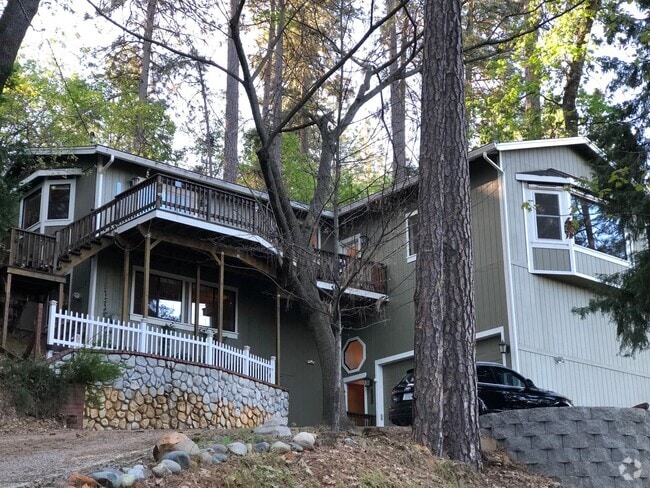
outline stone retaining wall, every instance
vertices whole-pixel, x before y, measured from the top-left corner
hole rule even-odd
[[[228,428],[253,427],[261,424],[273,416],[288,419],[288,393],[281,388],[217,369],[148,356],[126,354],[106,354],[107,360],[125,365],[123,376],[110,385],[105,385],[99,408],[86,404],[84,411],[83,427],[96,430],[113,429],[131,430],[153,428],[169,429],[196,428]]]
[[[558,480],[566,487],[573,488],[637,488],[650,486],[650,413],[646,410],[630,408],[584,407],[562,407],[509,411],[481,416],[480,422],[483,435],[491,436],[516,460],[526,465],[535,471]]]

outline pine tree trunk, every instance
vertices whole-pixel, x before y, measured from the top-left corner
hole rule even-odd
[[[475,469],[480,469],[481,463],[475,366],[474,317],[470,224],[469,175],[464,97],[464,79],[461,34],[461,0],[428,0],[425,6],[425,25],[423,62],[422,121],[419,196],[419,236],[417,242],[416,287],[415,370],[416,391],[414,425],[414,438],[437,454],[468,463]]]
[[[238,167],[238,142],[239,122],[238,118],[239,96],[239,82],[231,76],[228,76],[226,83],[226,99],[225,116],[224,139],[224,154],[223,177],[225,181],[235,183],[237,179]],[[239,62],[235,47],[234,42],[231,37],[228,42],[227,63],[228,72],[239,74]],[[230,13],[232,18],[234,16],[238,5],[238,0],[230,0]]]
[[[400,79],[392,83],[390,89],[391,136],[391,140],[393,152],[393,175],[396,182],[404,180],[407,176],[406,172],[405,123],[405,115],[406,111],[405,102],[405,81]],[[396,15],[390,22],[389,27],[389,51],[390,57],[393,61],[389,68],[391,74],[396,73],[400,67],[400,62],[398,58],[398,51],[399,39],[397,27],[400,18]],[[388,9],[391,10],[396,6],[395,0],[389,0]]]
[[[580,21],[576,27],[576,37],[573,49],[574,55],[569,64],[563,95],[562,104],[562,110],[564,118],[566,134],[568,136],[575,136],[579,135],[579,118],[577,110],[577,99],[587,57],[587,50],[591,32],[595,18],[601,5],[600,0],[589,0],[585,5],[585,13],[580,17]]]

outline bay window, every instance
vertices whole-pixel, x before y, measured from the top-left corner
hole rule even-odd
[[[580,196],[571,195],[572,202],[573,222],[575,229],[574,243],[581,246],[598,251],[623,259],[627,259],[625,234],[619,219],[606,215],[598,203]]]

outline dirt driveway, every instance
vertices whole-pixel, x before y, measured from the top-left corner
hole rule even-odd
[[[85,431],[64,429],[48,430],[40,432],[14,434],[5,431],[0,433],[0,488],[35,487],[54,487],[65,486],[64,482],[70,474],[77,471],[86,472],[109,466],[118,467],[135,464],[141,459],[148,460],[152,459],[152,448],[156,441],[168,431],[157,430],[135,431]]]

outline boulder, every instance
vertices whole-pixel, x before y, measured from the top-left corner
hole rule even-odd
[[[259,453],[263,453],[268,452],[270,448],[270,444],[267,442],[260,442],[253,445],[253,452]]]
[[[287,444],[283,442],[279,441],[277,441],[272,444],[271,443],[270,450],[272,452],[281,453],[286,453],[291,451],[291,447]]]
[[[164,454],[174,451],[182,451],[186,453],[190,456],[197,455],[200,453],[199,447],[183,433],[175,432],[174,432],[163,435],[156,443],[153,450],[153,456],[156,461],[160,460]]]
[[[164,464],[159,464],[152,468],[152,470],[153,474],[158,478],[164,478],[172,474],[172,471]]]
[[[98,482],[94,479],[88,476],[78,473],[73,473],[66,481],[66,486],[76,488],[95,488],[99,487]]]
[[[259,434],[269,435],[277,437],[289,437],[292,435],[291,431],[287,425],[287,419],[282,418],[277,416],[269,419],[263,425],[256,427],[253,431],[254,433]]]
[[[91,477],[98,482],[100,486],[108,488],[122,488],[122,481],[120,475],[112,471],[101,471],[92,474]]]
[[[162,459],[159,464],[161,464],[167,467],[171,472],[172,473],[178,473],[182,471],[182,469],[181,465],[174,461],[170,459]]]
[[[173,461],[180,465],[182,469],[187,470],[190,466],[190,457],[186,452],[182,451],[172,451],[164,454],[161,459],[162,460],[168,459]]]
[[[245,444],[241,442],[234,442],[227,445],[228,450],[234,454],[240,456],[244,456],[248,453],[248,449],[246,445],[247,444]]]
[[[310,433],[306,432],[300,432],[293,437],[293,443],[297,444],[307,450],[314,450],[315,440],[316,440],[314,435]]]

